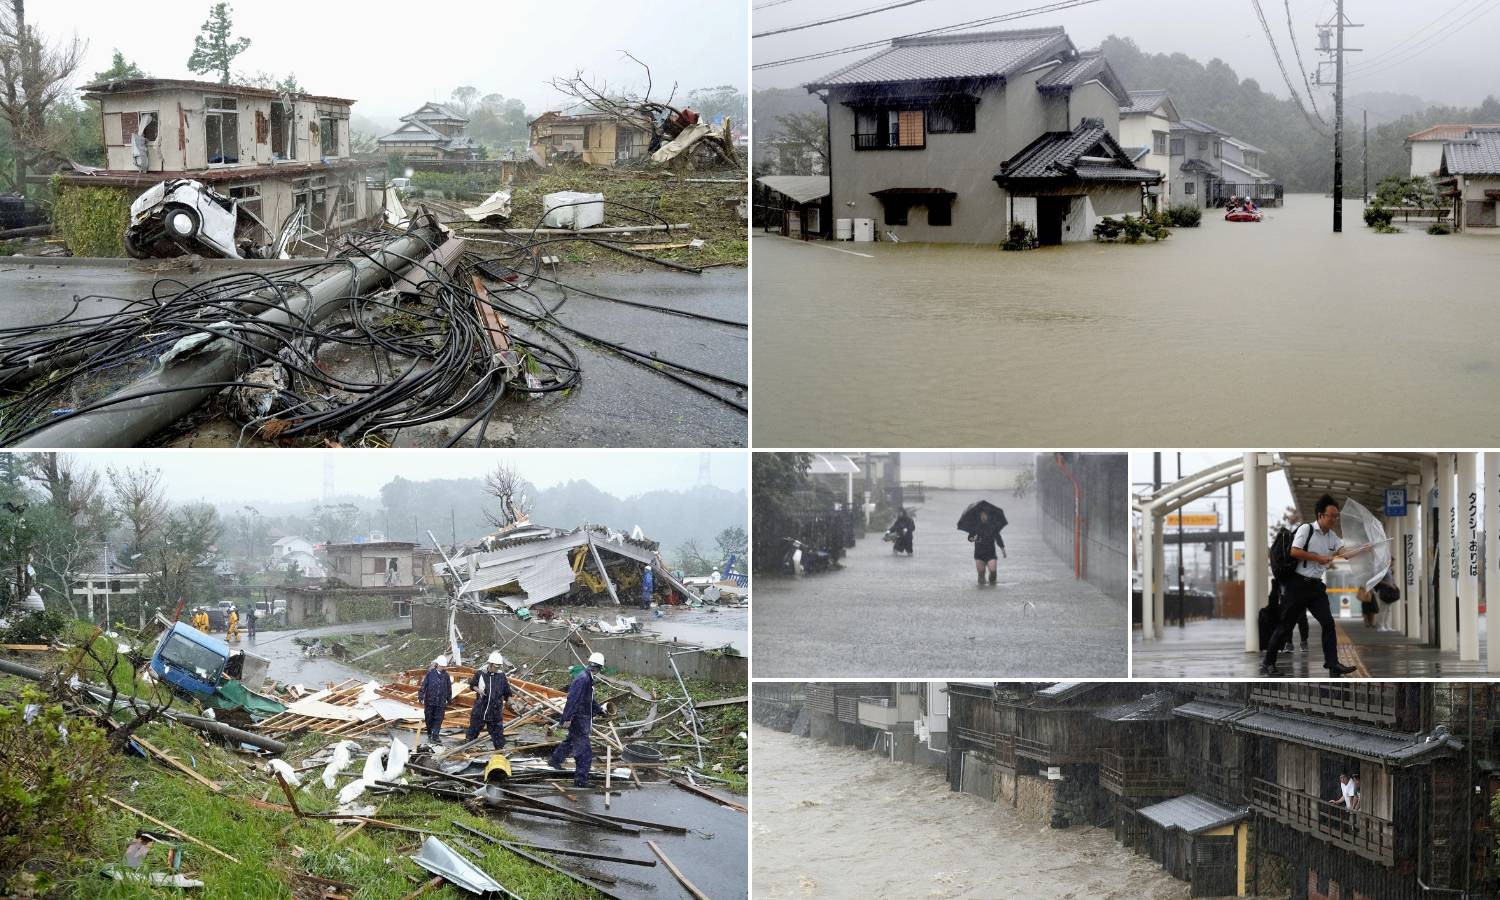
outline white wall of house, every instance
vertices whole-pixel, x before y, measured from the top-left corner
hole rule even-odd
[[[1440,140],[1433,141],[1408,141],[1410,153],[1410,176],[1428,176],[1436,173],[1441,166],[1444,142]]]
[[[239,161],[226,167],[262,165],[273,162],[271,135],[272,98],[199,89],[167,88],[159,90],[103,95],[101,102],[107,169],[128,171],[135,169],[131,143],[124,133],[123,114],[149,112],[158,115],[156,139],[147,142],[148,171],[187,171],[209,167],[205,125],[211,98],[233,99]],[[336,154],[327,158],[347,158],[350,154],[349,105],[300,98],[293,104],[295,159],[301,163],[321,159],[320,117],[332,117],[338,136]]]
[[[998,244],[1007,238],[1010,197],[993,182],[1000,165],[1047,131],[1069,131],[1084,117],[1102,118],[1111,134],[1119,134],[1119,100],[1095,81],[1079,86],[1069,96],[1040,94],[1035,82],[1053,67],[1045,66],[1015,76],[1004,86],[992,86],[979,94],[973,133],[926,134],[923,150],[854,150],[851,136],[857,132],[857,111],[844,104],[855,95],[849,89],[831,88],[827,101],[831,156],[833,215],[837,218],[874,218],[878,234],[893,229],[902,240]],[[906,226],[884,226],[884,206],[872,193],[883,189],[933,187],[954,192],[950,226],[929,225],[925,206],[912,206]],[[898,108],[902,96],[931,96],[931,86],[894,89],[889,107]],[[1018,199],[1017,219],[1027,217]],[[1034,200],[1029,211],[1032,223],[1035,219]]]
[[[1488,196],[1486,192],[1500,191],[1500,174],[1475,176],[1458,176],[1459,214],[1458,225],[1468,233],[1500,234],[1500,202]]]
[[[1162,112],[1163,107],[1159,107],[1150,114],[1129,114],[1120,116],[1120,143],[1126,147],[1148,147],[1148,154],[1136,163],[1140,167],[1154,170],[1166,177],[1171,171],[1170,142],[1170,122]],[[1161,186],[1164,207],[1174,202],[1171,191],[1172,179],[1164,177]],[[1156,135],[1161,135],[1160,148],[1162,152],[1157,152]]]

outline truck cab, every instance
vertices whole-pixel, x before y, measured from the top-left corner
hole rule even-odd
[[[172,624],[162,633],[150,661],[151,671],[176,689],[195,694],[212,695],[224,676],[224,670],[232,651],[226,643],[181,621]]]

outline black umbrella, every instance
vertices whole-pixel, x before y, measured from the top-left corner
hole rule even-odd
[[[986,512],[990,514],[991,521],[996,523],[996,531],[1003,530],[1008,523],[1003,509],[985,500],[980,500],[968,506],[959,518],[957,525],[958,530],[972,534],[979,529],[981,513]]]

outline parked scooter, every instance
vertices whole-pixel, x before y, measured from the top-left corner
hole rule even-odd
[[[795,539],[784,537],[783,542],[786,548],[782,561],[781,571],[786,575],[815,574],[828,571],[832,566],[832,557],[829,552],[812,548]]]

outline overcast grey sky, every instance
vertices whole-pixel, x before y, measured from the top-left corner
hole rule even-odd
[[[1285,509],[1292,504],[1291,492],[1284,474],[1275,471],[1267,479],[1267,521],[1279,521]],[[1153,453],[1149,451],[1129,453],[1129,474],[1132,496],[1150,492],[1153,473]],[[1181,457],[1181,474],[1187,476],[1229,459],[1243,456],[1242,452],[1182,452]],[[1221,524],[1227,525],[1225,491],[1189,504],[1186,511],[1190,513],[1207,513],[1217,510]],[[1167,485],[1178,479],[1178,453],[1174,451],[1162,451],[1162,484]],[[1244,530],[1243,486],[1237,483],[1233,490],[1235,529]]]
[[[446,99],[459,84],[522,99],[533,114],[561,105],[565,98],[546,85],[549,78],[582,69],[613,84],[644,86],[640,68],[620,55],[624,49],[651,65],[656,86],[665,90],[675,80],[685,89],[730,84],[747,89],[747,6],[744,0],[653,0],[648,4],[579,0],[562,3],[450,3],[431,6],[375,0],[359,3],[315,2],[240,2],[231,5],[235,33],[252,39],[252,46],[234,62],[237,71],[284,76],[291,71],[311,93],[356,99],[355,114],[394,119],[431,99]],[[154,77],[195,78],[185,66],[211,0],[162,0],[142,6],[106,0],[69,0],[28,4],[28,18],[51,38],[76,33],[90,44],[81,77],[107,69],[115,47]]]
[[[1476,106],[1488,94],[1500,94],[1500,80],[1493,67],[1496,38],[1500,36],[1500,3],[1495,0],[1346,0],[1346,16],[1365,27],[1346,32],[1346,46],[1365,49],[1349,57],[1348,92],[1385,91],[1415,94],[1433,102]],[[1251,0],[1099,0],[1078,7],[983,27],[989,29],[1063,26],[1079,48],[1095,47],[1109,34],[1132,38],[1145,52],[1181,52],[1204,62],[1217,56],[1243,77],[1254,77],[1264,89],[1284,98],[1288,92]],[[752,58],[758,64],[1046,5],[1042,0],[920,0],[913,5],[844,22],[753,40]],[[754,0],[754,33],[884,5],[891,0]],[[814,79],[875,51],[865,51],[753,72],[755,87],[791,87]],[[1290,0],[1292,20],[1303,62],[1311,69],[1318,57],[1316,23],[1331,20],[1334,0]],[[1293,80],[1300,84],[1283,0],[1259,0]],[[1157,85],[1127,85],[1132,88],[1151,88]]]
[[[377,495],[380,487],[399,475],[412,481],[483,476],[501,462],[512,464],[523,477],[541,489],[571,480],[586,480],[605,492],[624,498],[659,489],[684,491],[697,485],[701,459],[709,459],[709,484],[733,491],[746,490],[748,461],[745,451],[638,451],[634,450],[501,452],[458,450],[225,450],[100,451],[68,454],[94,468],[148,465],[161,469],[170,499],[179,502],[202,500],[212,503],[319,500],[323,491],[324,459],[333,460],[334,494]]]

